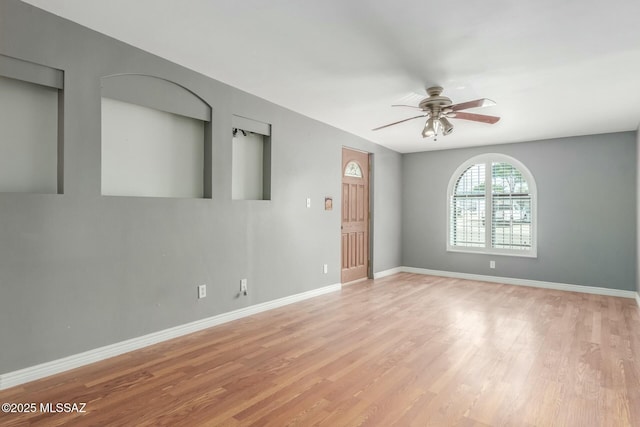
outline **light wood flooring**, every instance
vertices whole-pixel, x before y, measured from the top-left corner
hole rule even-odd
[[[634,300],[402,273],[387,278],[362,282],[335,292],[186,336],[58,375],[0,392],[0,402],[86,402],[86,414],[0,414],[0,425],[191,426],[362,426],[640,426],[640,312]]]

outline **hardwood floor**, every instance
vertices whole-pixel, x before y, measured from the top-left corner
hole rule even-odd
[[[302,426],[412,426],[640,426],[640,313],[635,300],[401,273],[387,278],[355,284],[337,292],[256,315],[38,381],[0,392],[0,402],[22,403],[86,403],[86,413],[62,413],[0,414],[1,426],[111,425]]]

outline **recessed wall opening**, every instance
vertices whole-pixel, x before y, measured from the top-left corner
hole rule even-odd
[[[55,194],[63,192],[63,149],[63,71],[9,57],[0,55],[0,192]]]
[[[234,116],[232,133],[233,137],[232,158],[232,200],[271,200],[271,125],[242,117]]]
[[[108,98],[102,98],[102,195],[203,198],[203,158],[204,122],[190,118]]]
[[[101,186],[103,195],[120,196],[187,198],[211,198],[211,139],[210,108],[200,99],[185,89],[168,81],[148,76],[134,75],[122,75],[103,79],[101,105],[102,109]]]

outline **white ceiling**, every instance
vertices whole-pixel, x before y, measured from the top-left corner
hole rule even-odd
[[[630,130],[636,130],[640,117],[640,1],[636,0],[489,0],[445,1],[421,0],[45,0],[25,0],[34,5],[158,55],[280,105],[401,152],[410,152]],[[373,133],[374,127],[415,115],[414,110],[389,107],[394,103],[418,103],[426,86],[440,84],[454,103],[485,97],[496,100],[497,106],[467,111],[502,116],[501,121],[493,125],[456,120],[454,133],[435,141],[421,138],[422,118]]]

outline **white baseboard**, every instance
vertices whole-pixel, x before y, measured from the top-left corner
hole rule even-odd
[[[637,292],[600,287],[597,287],[550,282],[525,279],[503,277],[445,271],[427,269],[410,267],[399,267],[402,272],[457,278],[505,284],[524,286],[584,293],[627,298],[637,298]]]
[[[334,284],[328,286],[236,310],[174,327],[142,336],[91,350],[19,370],[6,373],[0,375],[0,390],[15,386],[109,358],[154,344],[195,332],[255,314],[332,292],[340,290],[341,284]]]
[[[374,273],[373,278],[377,279],[385,277],[402,272],[403,272],[403,267],[397,267]]]

